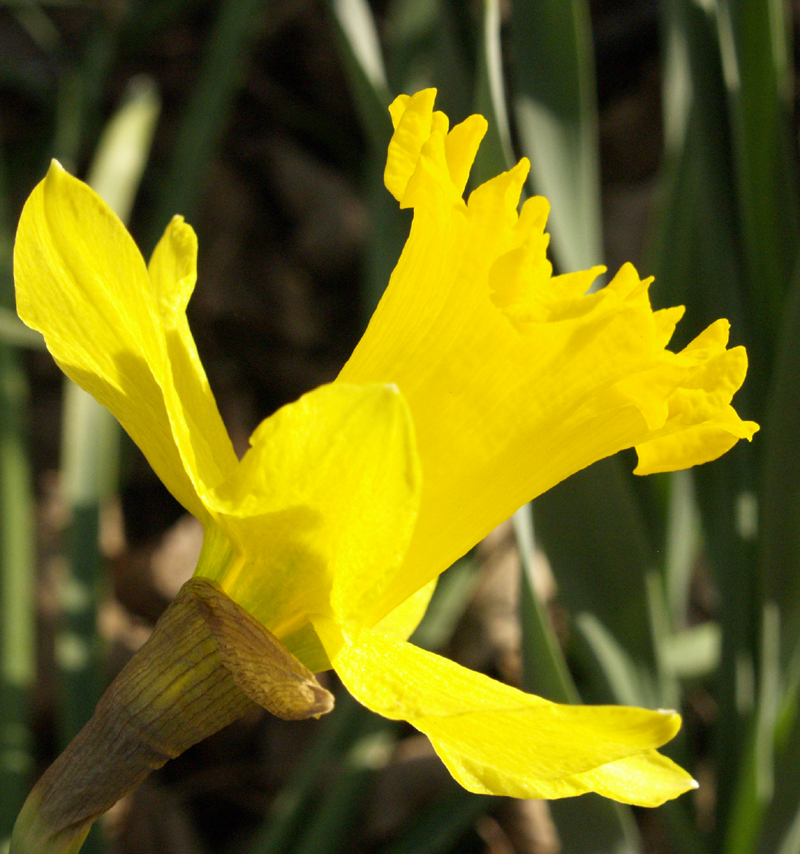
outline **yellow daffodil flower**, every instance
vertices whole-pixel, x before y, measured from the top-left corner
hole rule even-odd
[[[528,798],[556,798],[594,791],[623,802],[654,806],[694,786],[691,777],[655,750],[676,735],[679,715],[631,708],[563,706],[521,692],[410,645],[407,639],[423,614],[438,575],[518,507],[589,463],[635,445],[640,473],[673,470],[712,460],[758,428],[740,419],[729,403],[747,373],[744,348],[726,349],[728,323],[717,321],[678,354],[665,349],[683,309],[651,310],[647,281],[626,264],[604,289],[586,293],[603,267],[554,277],[546,256],[548,203],[538,196],[517,207],[528,167],[526,161],[477,188],[465,203],[462,192],[487,122],[477,115],[450,129],[446,115],[433,111],[434,91],[427,90],[391,104],[394,129],[385,172],[386,187],[414,216],[410,237],[368,329],[336,381],[283,408],[256,428],[244,459],[237,460],[200,362],[184,311],[195,283],[197,245],[193,230],[176,216],[146,266],[125,228],[98,196],[55,163],[24,207],[14,252],[19,315],[42,334],[61,369],[115,414],[175,497],[205,525],[204,546],[196,574],[217,584],[313,672],[333,667],[356,699],[379,714],[408,721],[427,735],[456,780],[472,791]]]

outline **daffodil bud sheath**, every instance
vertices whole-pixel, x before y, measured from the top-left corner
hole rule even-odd
[[[34,787],[18,818],[12,838],[11,854],[65,854],[78,851],[93,821],[155,769],[238,718],[257,705],[284,719],[302,719],[323,714],[331,710],[334,700],[307,669],[288,652],[278,640],[210,580],[195,577],[185,584],[147,641],[105,692],[90,720]]]

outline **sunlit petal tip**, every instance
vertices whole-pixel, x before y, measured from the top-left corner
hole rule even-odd
[[[166,325],[172,327],[180,320],[179,316],[185,311],[197,280],[197,264],[198,244],[196,233],[181,215],[175,215],[168,225],[161,239],[154,250],[148,265],[148,272],[158,304]]]
[[[579,775],[573,780],[602,795],[624,803],[651,808],[658,806],[698,787],[696,781],[687,773],[668,758],[655,751],[645,751],[637,755],[599,767],[585,774]]]
[[[546,225],[550,212],[550,205],[548,200],[542,196],[532,196],[525,201],[521,208],[517,228],[522,233],[527,234],[533,231],[543,231]]]
[[[45,177],[45,181],[50,175],[57,175],[62,173],[69,174],[64,168],[58,159],[52,157]]]
[[[522,157],[513,168],[493,179],[498,181],[498,188],[504,189],[505,204],[515,223],[518,221],[517,209],[521,193],[527,179],[530,169],[530,160],[526,157]]]
[[[446,156],[446,140],[443,134],[433,131],[421,148],[414,171],[407,183],[400,204],[401,209],[423,207],[431,211],[437,211],[439,218],[444,214],[448,206],[453,206],[463,210],[465,206],[462,196],[453,182]],[[446,203],[443,207],[441,201]]]
[[[662,309],[654,312],[654,318],[656,326],[656,345],[660,348],[666,348],[673,335],[678,323],[685,314],[685,306],[676,306],[670,308]]]
[[[646,288],[653,281],[652,277],[645,280],[641,280],[637,270],[631,262],[625,262],[619,269],[604,290],[610,293],[612,292],[619,296],[622,300],[628,299],[631,295],[644,285]]]
[[[411,96],[404,94],[399,94],[393,101],[389,107],[390,116],[392,120],[393,126],[396,129],[404,113],[411,98]]]
[[[639,462],[633,474],[644,475],[677,470],[687,468],[717,459],[729,450],[741,439],[751,440],[760,427],[755,422],[742,420],[729,404],[706,421],[635,446]]]
[[[47,173],[32,195],[41,189],[45,206],[70,206],[69,216],[76,219],[88,219],[100,213],[113,219],[124,232],[124,228],[115,213],[93,189],[66,170],[59,161],[52,158]],[[83,210],[87,202],[91,203],[91,208]]]
[[[669,734],[667,741],[671,740],[680,731],[682,724],[682,717],[680,713],[672,709],[663,709],[661,708],[656,710],[657,714],[663,716],[665,724],[667,725]]]
[[[518,205],[521,192],[529,173],[530,163],[524,156],[515,166],[483,183],[470,193],[467,205],[470,212],[476,218],[485,217],[490,210],[503,219],[493,226],[498,230],[515,226],[519,223]]]
[[[392,117],[397,119],[395,130],[389,145],[384,176],[384,182],[387,188],[398,201],[402,201],[409,181],[415,172],[422,148],[431,136],[433,117],[433,106],[436,94],[436,89],[427,89],[417,93],[402,104],[404,108],[402,112],[396,107]]]
[[[452,128],[445,139],[445,146],[446,158],[452,182],[459,194],[463,193],[480,144],[488,129],[488,124],[484,117],[479,115],[472,115]]]
[[[447,137],[449,130],[449,117],[441,111],[436,110],[432,112],[431,128],[430,135],[437,134],[441,135],[443,139]]]
[[[727,319],[721,318],[711,324],[691,341],[684,349],[682,353],[695,355],[699,351],[707,351],[710,353],[718,353],[724,351],[729,341],[730,323]]]
[[[658,713],[664,716],[669,723],[670,726],[674,727],[674,734],[677,734],[682,725],[682,717],[680,713],[675,710],[669,709],[657,709]]]

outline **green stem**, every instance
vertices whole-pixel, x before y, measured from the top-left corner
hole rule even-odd
[[[28,454],[28,390],[27,379],[18,351],[9,344],[0,342],[0,850],[10,834],[15,815],[22,803],[33,763],[32,752],[33,741],[29,717],[29,696],[35,673],[35,620],[34,613],[35,545],[32,479]],[[11,266],[12,229],[7,204],[4,175],[0,174],[0,247],[0,308],[10,313],[14,306]]]
[[[0,841],[8,836],[16,813],[22,802],[33,763],[31,753],[32,739],[28,708],[29,693],[35,673],[34,573],[34,523],[30,468],[27,455],[27,383],[18,355],[11,347],[0,345],[0,510],[0,680]]]

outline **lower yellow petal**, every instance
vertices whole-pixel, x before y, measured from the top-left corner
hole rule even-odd
[[[681,726],[678,714],[625,707],[559,705],[517,690],[374,630],[340,628],[325,620],[314,624],[332,663],[348,690],[369,709],[392,719],[405,719],[427,735],[456,780],[472,791],[531,798],[556,798],[594,791],[627,802],[650,805],[667,793],[670,798],[695,786],[689,775],[667,760],[656,759],[653,750],[672,738]]]

